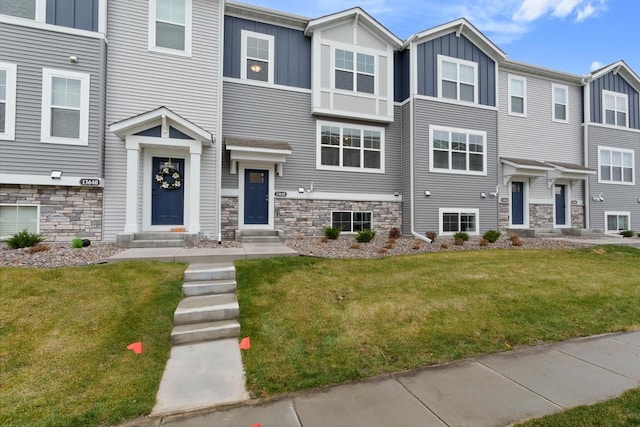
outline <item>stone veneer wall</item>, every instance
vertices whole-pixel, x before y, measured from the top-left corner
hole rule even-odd
[[[503,231],[507,230],[510,226],[510,211],[509,207],[510,207],[509,203],[499,203],[498,208],[498,225],[500,230]]]
[[[552,229],[554,226],[553,205],[547,204],[529,204],[529,211],[530,229]],[[584,206],[575,205],[571,205],[571,228],[585,228],[585,210]],[[499,226],[501,230],[505,230],[509,228],[510,212],[508,203],[499,203]]]
[[[571,205],[571,228],[585,228],[585,207],[577,205]]]
[[[554,222],[553,205],[549,204],[529,204],[529,228],[534,229],[550,229],[554,228]]]
[[[221,197],[221,234],[223,240],[235,240],[235,231],[238,227],[238,197]]]
[[[40,205],[39,230],[47,241],[70,241],[77,237],[98,240],[102,240],[103,189],[98,187],[74,187],[52,186],[18,185],[1,185],[0,190],[0,204],[14,205],[12,204],[35,205]]]
[[[275,228],[284,230],[285,236],[297,235],[316,236],[322,235],[324,228],[331,225],[331,211],[369,211],[373,212],[372,223],[372,228],[381,235],[387,235],[392,227],[402,228],[402,202],[379,202],[369,201],[365,202],[324,200],[311,200],[276,198],[275,203]]]

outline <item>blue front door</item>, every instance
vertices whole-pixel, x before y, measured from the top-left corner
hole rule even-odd
[[[152,164],[152,194],[151,225],[183,225],[184,221],[184,159],[171,159],[163,157],[153,157]],[[170,162],[170,166],[166,164]]]
[[[512,182],[511,185],[512,189],[511,194],[512,211],[511,214],[512,221],[512,225],[524,225],[524,182]]]
[[[566,225],[566,185],[555,185],[555,219],[556,225]]]
[[[269,224],[269,170],[245,169],[244,185],[244,225],[254,225]]]

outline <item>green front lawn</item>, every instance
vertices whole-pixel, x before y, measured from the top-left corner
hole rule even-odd
[[[170,350],[169,336],[173,323],[173,314],[181,296],[182,275],[186,265],[176,264],[136,262],[71,268],[35,269],[0,267],[0,425],[39,426],[80,426],[113,424],[150,412]],[[138,355],[125,348],[137,340],[143,342],[143,353]]]
[[[249,389],[257,396],[269,396],[279,393],[344,382],[463,358],[478,354],[505,351],[518,346],[565,340],[570,338],[640,328],[640,249],[607,246],[580,250],[503,250],[446,252],[369,260],[331,260],[299,257],[236,262],[242,336],[251,336],[252,348],[243,354]]]

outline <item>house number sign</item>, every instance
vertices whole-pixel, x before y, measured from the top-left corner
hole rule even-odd
[[[287,192],[283,191],[276,191],[275,194],[276,197],[285,197],[287,196]]]
[[[89,178],[81,178],[80,181],[80,185],[83,186],[91,186],[93,187],[98,186],[100,185],[100,181],[99,179]]]

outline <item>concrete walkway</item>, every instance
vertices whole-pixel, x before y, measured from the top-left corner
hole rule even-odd
[[[364,426],[369,427],[408,426],[503,426],[561,411],[575,406],[591,404],[616,397],[626,390],[638,387],[640,379],[640,331],[598,336],[473,358],[457,362],[350,384],[298,393],[279,399],[262,402],[256,401],[225,409],[214,409],[162,417],[152,417],[129,422],[126,426],[219,427],[250,427],[258,424],[262,427]]]

